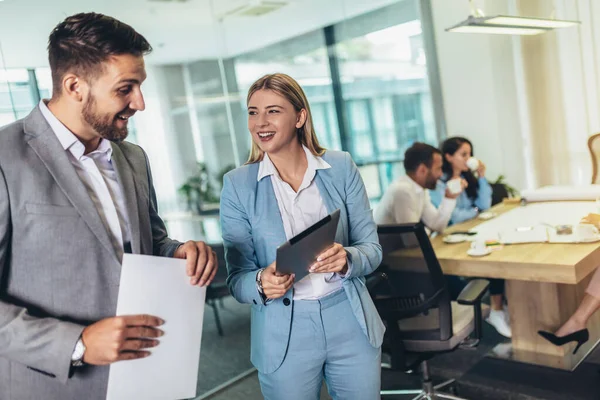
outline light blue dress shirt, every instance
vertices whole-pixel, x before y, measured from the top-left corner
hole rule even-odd
[[[475,199],[470,198],[464,190],[457,199],[457,202],[452,214],[449,225],[455,224],[475,218],[480,212],[490,208],[492,201],[492,189],[486,178],[482,177],[478,179],[479,185],[478,194]],[[444,175],[438,182],[435,190],[430,190],[430,198],[432,203],[438,208],[441,203],[444,197],[446,189],[447,175]]]

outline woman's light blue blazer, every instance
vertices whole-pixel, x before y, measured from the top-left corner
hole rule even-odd
[[[293,287],[282,297],[264,304],[257,290],[256,277],[258,269],[266,267],[276,260],[276,248],[287,240],[270,176],[257,181],[259,162],[237,168],[225,175],[221,197],[220,216],[228,273],[227,283],[232,294],[239,302],[251,304],[251,362],[261,372],[267,374],[274,372],[280,367],[286,355],[290,334],[293,304]],[[315,180],[328,212],[340,209],[340,219],[335,240],[343,245],[348,253],[350,267],[342,282],[353,311],[349,318],[355,318],[372,346],[380,348],[385,328],[366,289],[364,276],[374,271],[382,261],[382,249],[378,242],[377,229],[364,185],[357,168],[347,152],[328,151],[321,157],[333,168],[317,170]]]

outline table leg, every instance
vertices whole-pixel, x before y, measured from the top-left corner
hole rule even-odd
[[[527,363],[568,370],[573,370],[597,344],[600,338],[600,312],[596,313],[589,322],[590,339],[574,356],[572,353],[575,346],[575,342],[559,347],[555,346],[538,335],[537,330],[545,330],[553,332],[567,320],[575,310],[583,297],[592,274],[576,285],[510,280],[506,282],[506,293],[509,309],[512,332],[512,350],[511,359]]]

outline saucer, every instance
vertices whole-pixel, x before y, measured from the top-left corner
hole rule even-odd
[[[590,243],[600,241],[600,235],[596,235],[586,238],[582,238],[578,240],[578,242],[583,243]]]
[[[488,220],[497,216],[497,214],[493,212],[483,212],[478,215],[478,218],[484,220]]]
[[[468,255],[474,257],[480,257],[488,255],[491,253],[491,249],[489,248],[487,248],[483,251],[479,251],[472,249],[468,249],[467,252]]]
[[[443,241],[443,242],[451,244],[456,243],[461,243],[467,241],[469,237],[468,235],[456,234],[451,234],[444,236]]]

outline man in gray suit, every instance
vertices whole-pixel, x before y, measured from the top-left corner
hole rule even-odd
[[[135,112],[144,110],[144,101],[140,87],[146,76],[143,56],[152,49],[146,39],[129,26],[107,16],[87,12],[69,17],[54,29],[50,36],[48,48],[53,80],[53,94],[50,101],[43,101],[26,117],[0,130],[0,400],[35,400],[105,399],[109,364],[151,355],[147,349],[156,346],[162,331],[158,328],[163,322],[159,317],[144,315],[115,317],[122,254],[128,252],[186,259],[188,276],[192,285],[206,285],[213,279],[217,267],[214,251],[202,242],[178,242],[168,238],[164,223],[157,214],[155,194],[146,155],[140,147],[126,142],[128,120]]]

